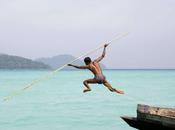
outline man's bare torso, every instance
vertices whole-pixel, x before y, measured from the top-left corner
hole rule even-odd
[[[102,70],[99,63],[94,61],[92,62],[88,65],[88,69],[96,76],[104,75],[102,73]]]

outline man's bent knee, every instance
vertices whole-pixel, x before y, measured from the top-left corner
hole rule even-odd
[[[87,80],[83,81],[84,86],[85,85],[89,84],[88,83]]]

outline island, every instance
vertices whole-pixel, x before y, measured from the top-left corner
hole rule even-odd
[[[30,59],[25,58],[18,56],[9,55],[5,54],[0,54],[0,69],[9,70],[14,70],[18,69],[16,70],[23,69],[34,69],[34,70],[38,69],[36,70],[41,69],[51,69],[51,67],[50,66],[43,63],[42,62],[34,61]]]
[[[66,64],[75,59],[77,58],[75,57],[67,54],[54,56],[53,57],[39,58],[38,58],[34,60],[27,58],[25,58],[20,56],[16,56],[5,54],[1,54],[0,52],[0,69],[11,70],[27,69],[40,70],[54,70]],[[73,63],[74,64],[81,65],[85,65],[84,64],[83,60],[78,60]],[[75,68],[70,67],[69,68],[68,66],[62,69],[66,70],[74,70]],[[106,69],[106,66],[102,64],[101,63],[101,67],[104,69]]]

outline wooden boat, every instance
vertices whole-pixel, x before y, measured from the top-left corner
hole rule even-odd
[[[137,117],[120,117],[125,121],[132,127],[142,130],[175,130],[175,109],[171,108],[151,107],[153,106],[151,106],[139,104],[137,108]]]

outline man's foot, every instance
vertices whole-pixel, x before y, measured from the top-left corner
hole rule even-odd
[[[115,92],[119,94],[124,94],[124,91],[120,90],[116,90]]]
[[[84,88],[83,93],[89,92],[87,91],[91,91],[91,89],[85,89]]]

